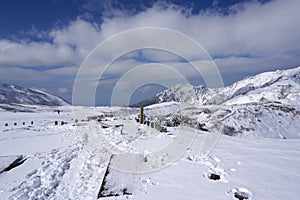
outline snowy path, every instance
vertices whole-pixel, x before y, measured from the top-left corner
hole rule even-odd
[[[82,126],[78,127],[77,132],[81,138],[82,144],[78,153],[78,155],[73,161],[70,170],[69,169],[57,190],[57,195],[62,197],[65,199],[96,199],[104,173],[108,163],[112,151],[114,147],[109,145],[105,142],[105,138],[101,137],[99,133],[100,130],[99,125],[94,122],[90,122],[89,126]]]

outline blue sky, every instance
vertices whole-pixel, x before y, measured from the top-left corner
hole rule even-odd
[[[254,1],[248,0],[235,1],[231,0],[224,1],[212,0],[182,1],[178,0],[168,1],[145,1],[137,0],[129,1],[63,0],[42,1],[36,0],[12,0],[0,2],[0,78],[1,82],[17,84],[27,87],[33,87],[53,93],[71,101],[73,82],[76,74],[83,60],[96,45],[113,35],[134,28],[140,28],[152,26],[172,29],[183,33],[194,39],[204,47],[217,64],[226,86],[247,76],[266,71],[291,68],[300,65],[300,29],[298,20],[300,15],[297,9],[300,5],[299,1],[295,0]],[[118,59],[106,74],[105,83],[98,88],[95,102],[99,105],[109,105],[111,92],[117,79],[127,70],[139,64],[152,61],[168,64],[187,71],[188,66],[184,66],[181,58],[161,52],[143,51],[139,52],[133,52]],[[137,101],[153,95],[159,89],[147,85],[134,94],[133,101]],[[188,80],[193,84],[204,84],[203,80],[186,73]]]
[[[104,15],[112,17],[115,14],[112,9],[118,9],[134,14],[147,10],[146,9],[151,7],[159,1],[149,0],[150,1],[135,0],[119,1],[103,0],[42,0],[44,1],[36,0],[5,0],[0,2],[0,22],[1,26],[0,33],[1,38],[22,39],[37,39],[35,38],[30,38],[30,35],[26,35],[26,32],[30,31],[33,27],[40,31],[45,31],[50,30],[54,27],[67,25],[70,21],[74,20],[79,16],[84,19],[93,22],[101,23]],[[198,0],[190,1],[175,0],[171,1],[160,1],[160,3],[167,2],[182,7],[190,8],[193,14],[197,14],[203,10],[212,8],[216,8],[220,9],[219,12],[226,13],[229,7],[238,3],[249,2],[249,0],[228,0],[224,1]],[[266,0],[261,0],[260,3],[269,2]]]

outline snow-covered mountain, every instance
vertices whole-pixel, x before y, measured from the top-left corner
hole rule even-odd
[[[143,106],[157,103],[174,101],[179,102],[183,102],[191,104],[206,105],[227,105],[242,104],[264,102],[273,102],[275,101],[291,105],[298,104],[300,97],[300,66],[299,68],[272,72],[267,72],[256,75],[257,76],[248,77],[229,86],[221,88],[214,89],[203,86],[194,86],[187,84],[177,85],[162,92],[157,94],[155,97],[136,104],[138,106]]]
[[[182,122],[189,126],[196,128],[200,128],[204,130],[220,132],[227,135],[245,137],[282,138],[300,138],[300,126],[299,122],[300,118],[300,67],[294,69],[262,73],[255,76],[246,78],[233,84],[233,85],[221,88],[213,89],[202,86],[194,86],[186,84],[182,85],[177,85],[158,94],[153,98],[140,103],[139,106],[156,103],[156,104],[145,108],[147,112],[152,112],[156,113],[161,110],[161,106],[164,105],[164,109],[175,110],[169,106],[180,105],[172,114],[180,115]],[[163,103],[161,102],[169,102],[169,104]],[[180,101],[180,104],[175,103]]]
[[[35,89],[29,89],[15,85],[7,84],[0,83],[0,104],[13,104],[34,105],[39,105],[54,106],[58,106],[69,105],[66,101],[61,98],[42,91]]]

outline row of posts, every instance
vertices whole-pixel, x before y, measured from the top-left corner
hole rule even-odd
[[[167,132],[167,129],[159,124],[156,123],[152,121],[148,121],[148,120],[144,122],[144,110],[142,106],[140,109],[140,118],[139,120],[140,124],[147,124],[145,125],[152,127],[150,128],[154,128],[161,132]]]
[[[59,121],[55,121],[54,124],[56,125],[60,125],[58,124],[63,125],[67,124],[67,122],[61,121],[59,124]],[[17,126],[18,124],[19,123],[15,122],[14,121],[13,126]],[[21,125],[25,126],[26,124],[26,122],[22,122]],[[35,123],[32,121],[28,124],[32,125]],[[5,126],[8,127],[9,125],[9,123],[5,123]]]
[[[64,125],[68,123],[63,121],[62,121],[61,120],[60,125]],[[55,121],[55,125],[59,125],[59,121]]]
[[[16,125],[19,123],[15,122],[13,124],[14,126],[18,126]],[[22,122],[22,125],[26,125],[26,122]],[[9,123],[5,123],[5,126],[9,126]],[[33,121],[32,122],[31,120],[30,125],[33,125]]]

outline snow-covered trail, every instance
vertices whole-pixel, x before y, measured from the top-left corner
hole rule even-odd
[[[52,110],[45,110],[37,113],[13,113],[5,112],[1,113],[0,121],[9,124],[6,126],[2,123],[0,127],[1,132],[0,149],[1,155],[3,159],[18,155],[23,155],[27,160],[21,165],[11,170],[0,175],[0,199],[28,199],[32,198],[45,199],[54,197],[56,189],[65,173],[69,169],[70,163],[77,155],[79,142],[76,135],[72,134],[75,128],[70,124],[62,125],[55,125],[55,121],[62,121],[70,123],[71,120],[70,113],[65,110],[59,115]],[[33,124],[29,123],[33,120]]]
[[[11,121],[10,125],[15,121],[21,122],[30,119],[34,120],[34,126],[25,126],[21,125],[15,126],[1,127],[1,140],[0,138],[1,161],[10,160],[18,155],[24,155],[27,159],[23,164],[10,171],[0,175],[0,199],[81,199],[86,196],[86,199],[95,199],[99,189],[104,170],[110,155],[107,143],[101,144],[104,140],[99,139],[98,129],[96,125],[91,123],[86,126],[75,126],[71,123],[64,125],[55,126],[53,121],[57,120],[70,122],[70,113],[66,113],[59,115],[51,112],[33,113],[6,113],[5,121]]]
[[[70,169],[68,170],[56,191],[57,195],[58,196],[65,199],[96,199],[98,194],[103,177],[111,155],[114,151],[115,147],[108,144],[107,139],[102,136],[100,126],[95,122],[91,122],[87,125],[77,127],[76,131],[80,138],[81,142],[81,146],[76,158],[72,161]]]

